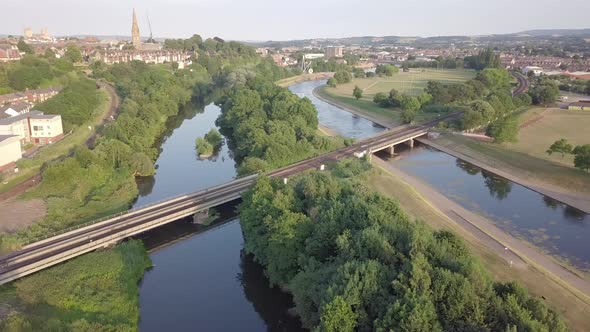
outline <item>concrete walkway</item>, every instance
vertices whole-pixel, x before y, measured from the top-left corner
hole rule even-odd
[[[516,238],[496,227],[492,221],[468,210],[446,197],[422,181],[398,169],[394,163],[389,163],[379,158],[373,158],[373,163],[387,172],[394,175],[410,185],[430,203],[457,224],[480,240],[482,244],[501,257],[512,263],[513,268],[522,268],[525,264],[529,264],[569,290],[583,301],[590,304],[590,282],[574,271],[562,265],[552,258],[525,242]]]

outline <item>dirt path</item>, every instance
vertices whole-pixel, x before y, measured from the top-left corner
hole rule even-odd
[[[103,89],[108,93],[110,97],[110,101],[109,110],[103,116],[100,123],[97,127],[102,126],[111,121],[115,120],[119,113],[120,107],[120,98],[114,89],[110,84],[97,80],[96,82],[99,87]],[[98,132],[95,130],[94,134],[87,139],[86,144],[88,148],[93,148],[97,137]]]
[[[416,178],[407,174],[394,166],[394,164],[388,163],[378,158],[373,158],[373,163],[387,172],[392,174],[410,185],[430,203],[444,214],[478,239],[493,252],[507,260],[515,268],[524,268],[528,263],[571,291],[585,302],[590,303],[590,282],[566,267],[524,242],[513,237],[497,227],[489,220],[464,208],[438,192],[427,184]]]

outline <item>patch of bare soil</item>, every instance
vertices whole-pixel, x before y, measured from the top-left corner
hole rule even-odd
[[[41,199],[23,200],[18,200],[14,198],[11,198],[0,202],[0,232],[6,232],[11,233],[28,226],[32,224],[39,219],[45,216],[47,207],[45,202]]]

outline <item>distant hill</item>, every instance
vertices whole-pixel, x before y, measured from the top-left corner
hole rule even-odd
[[[568,36],[575,37],[586,36],[590,36],[590,28],[585,29],[542,29],[523,31],[516,34],[519,35],[528,35],[536,37],[545,36]]]

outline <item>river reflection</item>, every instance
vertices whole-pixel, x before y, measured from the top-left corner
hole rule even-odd
[[[493,221],[501,228],[515,236],[533,243],[549,253],[568,261],[579,269],[590,270],[590,244],[587,240],[590,236],[590,217],[584,212],[540,194],[468,163],[436,150],[422,147],[411,150],[402,151],[402,157],[390,162],[405,172],[423,180],[448,197],[466,208],[479,213]]]
[[[141,285],[140,300],[141,315],[140,324],[141,331],[282,331],[301,331],[299,319],[288,315],[288,309],[293,306],[291,296],[276,288],[270,288],[261,266],[254,262],[251,256],[243,254],[243,239],[240,225],[237,218],[219,225],[211,227],[194,226],[183,220],[162,230],[180,235],[177,241],[163,245],[156,239],[150,239],[149,233],[144,240],[147,244],[157,245],[157,250],[150,254],[155,267],[146,273]],[[183,231],[202,228],[194,234],[182,236]]]
[[[322,101],[313,95],[313,90],[317,87],[325,85],[325,80],[321,81],[310,81],[292,85],[289,90],[301,97],[306,97],[310,99],[318,111],[318,118],[320,124],[333,130],[343,137],[352,138],[363,138],[372,136],[386,129],[370,121],[351,113],[345,111],[337,107]]]

